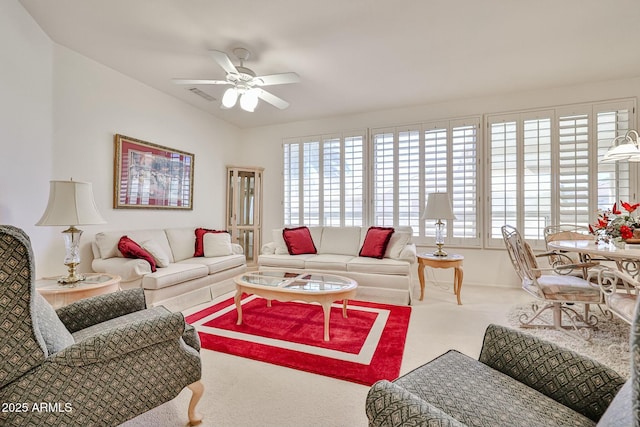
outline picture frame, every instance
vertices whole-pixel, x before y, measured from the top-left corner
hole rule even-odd
[[[114,209],[127,209],[131,208],[193,210],[193,196],[194,154],[179,150],[166,147],[116,133],[114,139]]]

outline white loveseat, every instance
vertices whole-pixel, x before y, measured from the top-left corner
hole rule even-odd
[[[369,227],[308,227],[318,254],[290,255],[282,235],[282,228],[273,229],[273,241],[263,245],[258,260],[259,270],[285,270],[293,272],[319,271],[341,275],[358,281],[357,299],[396,304],[410,304],[414,280],[417,275],[416,258],[416,247],[411,241],[412,227],[396,227],[383,258],[360,257],[359,253]]]
[[[163,305],[172,310],[179,310],[208,301],[234,289],[233,277],[246,271],[246,259],[241,245],[231,244],[231,254],[211,257],[194,257],[195,241],[195,227],[100,232],[96,234],[92,247],[94,258],[91,265],[95,272],[115,274],[121,276],[121,289],[140,287],[144,289],[146,300],[149,306]],[[140,259],[125,258],[118,249],[118,242],[124,234],[139,244],[152,241],[168,259],[168,265],[152,272],[150,265],[147,261]]]

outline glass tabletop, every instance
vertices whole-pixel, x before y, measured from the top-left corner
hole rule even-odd
[[[348,278],[320,273],[301,273],[281,271],[257,271],[255,272],[247,273],[241,276],[241,281],[254,285],[284,288],[294,290],[300,290],[312,292],[317,291],[341,290],[353,286],[354,282]]]

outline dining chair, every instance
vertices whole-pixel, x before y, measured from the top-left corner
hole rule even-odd
[[[526,243],[516,228],[505,224],[502,228],[503,239],[513,266],[520,279],[523,290],[544,304],[541,308],[536,301],[532,305],[533,315],[522,314],[520,318],[520,326],[524,328],[536,328],[555,329],[585,340],[590,340],[592,335],[592,329],[596,327],[599,318],[589,312],[590,304],[603,304],[603,298],[599,288],[590,283],[591,274],[586,279],[579,276],[556,274],[554,267],[544,268],[539,267],[535,255],[528,243]],[[552,321],[548,322],[542,315],[549,310],[552,314]],[[582,314],[574,308],[575,304],[584,304],[584,310]],[[568,323],[562,323],[565,317]]]
[[[638,296],[638,289],[640,285],[637,279],[626,273],[616,269],[606,268],[599,271],[597,277],[597,282],[603,295],[606,308],[614,315],[618,317],[627,323],[631,325],[634,315],[634,310]]]
[[[556,224],[545,227],[543,232],[548,251],[535,255],[538,257],[547,257],[549,265],[553,268],[556,273],[564,275],[570,274],[574,275],[578,275],[586,279],[589,273],[589,269],[598,265],[599,259],[593,259],[586,255],[567,252],[549,248],[548,244],[555,241],[566,240],[574,241],[577,240],[583,240],[594,241],[594,236],[589,233],[588,227],[571,224]]]

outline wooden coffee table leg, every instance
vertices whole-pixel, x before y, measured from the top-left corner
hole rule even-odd
[[[242,291],[239,287],[234,298],[234,300],[237,311],[237,325],[241,325],[242,323],[242,308],[241,301]]]
[[[324,315],[324,341],[329,341],[329,326],[330,314],[332,302],[323,302],[322,304]]]
[[[345,318],[349,317],[347,315],[347,307],[348,301],[349,300],[345,299],[343,301],[343,317]]]

